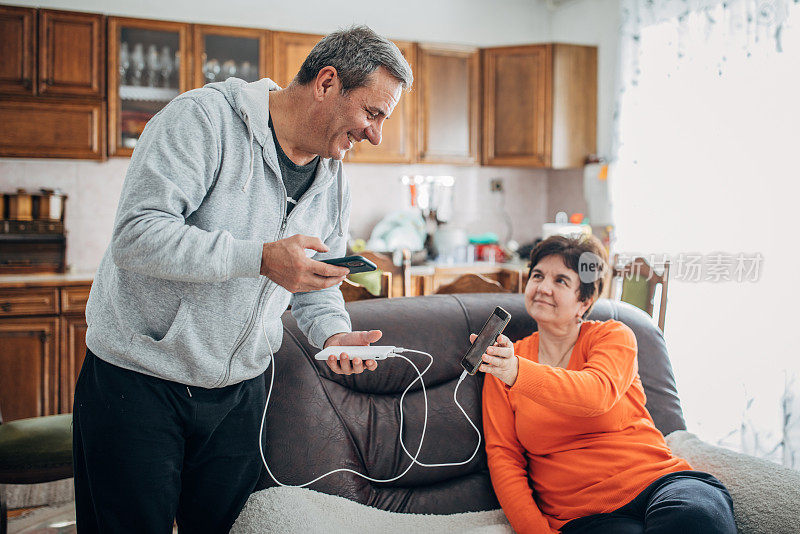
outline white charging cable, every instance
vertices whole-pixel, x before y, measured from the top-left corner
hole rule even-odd
[[[383,483],[396,481],[405,475],[415,464],[425,467],[442,467],[463,465],[469,463],[475,456],[480,448],[481,440],[481,433],[457,400],[456,396],[459,386],[467,375],[466,370],[462,373],[454,390],[453,398],[456,404],[479,436],[475,450],[469,458],[461,462],[434,464],[427,464],[417,460],[423,445],[427,427],[428,413],[428,399],[423,377],[433,364],[433,357],[428,353],[411,349],[397,348],[393,351],[397,356],[404,359],[414,368],[418,376],[406,388],[401,396],[400,403],[400,421],[399,438],[403,451],[412,460],[409,465],[400,475],[387,479],[376,479],[348,468],[335,469],[301,485],[291,485],[280,482],[271,471],[265,458],[263,447],[263,432],[267,410],[273,386],[275,374],[275,357],[268,337],[264,320],[266,314],[262,314],[262,330],[270,351],[271,361],[271,375],[269,388],[267,394],[259,432],[259,449],[262,461],[267,472],[275,483],[283,487],[295,487],[302,488],[314,483],[334,473],[347,472],[354,474],[373,482]],[[421,384],[424,398],[424,409],[425,417],[419,444],[416,453],[412,456],[405,446],[403,439],[403,404],[405,396],[410,389],[419,380]],[[410,359],[400,354],[402,352],[411,352],[426,355],[431,360],[422,372]]]

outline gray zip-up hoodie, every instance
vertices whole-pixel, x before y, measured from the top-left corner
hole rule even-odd
[[[87,306],[87,347],[98,357],[120,367],[191,386],[221,387],[255,377],[268,367],[270,355],[264,329],[273,351],[279,348],[282,337],[281,315],[291,301],[293,315],[312,344],[318,348],[334,333],[351,331],[350,321],[339,288],[292,294],[260,274],[262,244],[297,234],[317,236],[331,249],[325,254],[307,251],[315,260],[344,256],[350,205],[349,189],[339,161],[321,158],[313,183],[287,217],[286,196],[272,134],[268,127],[269,91],[279,87],[268,78],[252,83],[233,78],[181,94],[150,120],[138,142],[123,185],[111,242],[97,271]]]

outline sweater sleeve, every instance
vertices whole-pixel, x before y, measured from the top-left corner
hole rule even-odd
[[[127,172],[117,212],[110,248],[114,262],[118,267],[141,274],[166,279],[193,282],[220,282],[236,277],[258,277],[263,242],[236,239],[226,230],[207,231],[187,223],[186,219],[200,206],[214,181],[221,158],[219,136],[202,106],[190,98],[180,98],[170,103],[149,121],[136,147]]]
[[[352,330],[350,318],[345,308],[342,294],[338,286],[334,286],[322,290],[307,292],[294,293],[291,302],[292,314],[297,321],[299,327],[312,345],[321,349],[329,337],[337,333],[348,332]],[[344,257],[346,252],[351,202],[349,184],[343,179],[342,233],[340,237],[338,225],[334,225],[333,229],[324,241],[330,250],[326,253],[317,253],[312,257],[319,261],[332,258]]]
[[[594,339],[589,340],[588,354],[583,368],[579,370],[568,370],[537,363],[525,358],[519,357],[519,370],[517,380],[510,389],[544,406],[572,416],[593,417],[606,413],[619,401],[631,385],[638,373],[636,339],[631,329],[618,321],[609,321],[600,326],[601,331],[596,334]]]
[[[554,532],[541,512],[533,498],[533,493],[529,484],[525,451],[517,436],[515,426],[515,416],[508,398],[508,394],[502,383],[490,374],[485,376],[482,399],[484,431],[488,463],[493,487],[503,510],[516,533],[521,534],[541,534]]]

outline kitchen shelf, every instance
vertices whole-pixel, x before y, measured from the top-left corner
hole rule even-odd
[[[124,85],[119,87],[119,95],[121,100],[132,101],[141,101],[168,102],[180,94],[179,89],[170,88],[148,87]]]

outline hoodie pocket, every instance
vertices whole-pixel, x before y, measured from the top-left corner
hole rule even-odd
[[[162,374],[178,382],[205,387],[213,387],[225,369],[227,358],[244,324],[210,312],[182,299],[173,322],[162,339],[158,340],[146,335],[135,334],[131,350],[137,358],[152,362]]]

